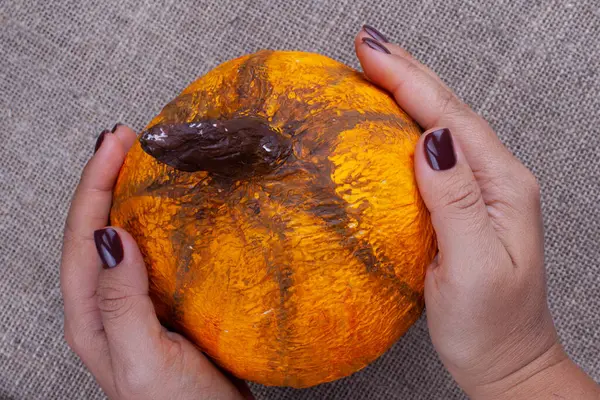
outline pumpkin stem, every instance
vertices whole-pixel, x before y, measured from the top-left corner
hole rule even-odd
[[[190,172],[205,171],[226,177],[236,178],[269,173],[282,164],[291,152],[292,143],[291,138],[273,129],[258,117],[240,117],[228,120],[209,120],[187,123],[158,124],[143,132],[140,138],[142,149],[157,160],[179,170]]]

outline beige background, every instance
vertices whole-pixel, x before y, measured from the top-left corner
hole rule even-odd
[[[343,0],[332,1],[244,0],[184,1],[0,0],[0,196],[0,399],[92,399],[103,398],[93,380],[64,343],[62,335],[62,308],[58,279],[61,232],[71,192],[101,130],[121,120],[139,129],[196,76],[231,58],[260,48],[295,49],[320,52],[356,67],[352,39],[362,23],[369,22],[406,47],[440,74],[462,97],[493,124],[501,138],[540,179],[543,191],[550,304],[560,333],[571,356],[600,381],[600,6],[597,0],[436,1],[402,0],[369,1]],[[460,399],[464,397],[443,369],[431,345],[423,318],[394,348],[367,369],[347,379],[305,391],[254,387],[258,399]]]

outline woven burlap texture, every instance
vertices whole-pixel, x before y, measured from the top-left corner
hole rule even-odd
[[[598,381],[600,377],[600,6],[598,0],[432,1],[277,0],[133,1],[78,1],[6,0],[0,3],[0,266],[0,399],[98,399],[104,397],[91,376],[65,345],[62,330],[62,307],[58,271],[63,224],[72,191],[101,131],[121,120],[138,130],[192,80],[225,60],[263,48],[304,50],[322,53],[358,68],[352,38],[364,22],[373,24],[433,68],[459,95],[492,124],[505,144],[536,174],[542,185],[550,305],[562,339],[570,355]],[[258,399],[460,399],[465,398],[440,363],[428,336],[424,317],[390,351],[366,369],[346,379],[307,390],[252,386]]]

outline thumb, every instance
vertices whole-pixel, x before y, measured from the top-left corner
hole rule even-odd
[[[154,307],[148,295],[148,277],[144,261],[135,240],[123,229],[108,227],[95,231],[94,237],[99,256],[105,267],[100,273],[96,294],[104,328],[109,344],[109,348],[113,362],[120,361],[127,365],[134,365],[136,360],[143,359],[152,362],[148,358],[155,355],[160,341],[162,328],[155,313]]]
[[[415,171],[418,187],[424,202],[430,212],[432,223],[436,233],[441,262],[453,260],[449,264],[459,266],[465,264],[467,257],[477,256],[477,252],[490,250],[490,245],[496,245],[498,240],[488,215],[487,210],[481,195],[481,191],[473,172],[462,152],[459,144],[454,140],[450,131],[444,128],[427,131],[420,139],[415,154]]]

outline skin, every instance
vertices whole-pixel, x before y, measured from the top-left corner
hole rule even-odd
[[[415,170],[420,192],[431,216],[438,240],[439,254],[426,272],[425,295],[431,339],[443,363],[463,390],[473,399],[598,399],[600,388],[566,354],[559,342],[547,304],[543,256],[543,238],[539,187],[534,177],[502,144],[487,123],[458,99],[436,75],[396,45],[385,44],[392,54],[376,52],[361,41],[367,34],[361,31],[356,38],[356,51],[367,77],[393,95],[398,104],[428,132],[447,127],[453,134],[457,165],[447,171],[433,171],[425,159],[422,136],[415,153]],[[244,384],[227,378],[186,339],[161,327],[149,296],[147,272],[137,244],[127,232],[116,227],[123,243],[124,259],[115,269],[104,269],[95,249],[93,232],[106,226],[112,198],[112,189],[126,154],[137,137],[129,127],[121,126],[112,134],[107,134],[99,150],[86,165],[72,202],[65,229],[61,275],[61,285],[65,308],[65,338],[111,399],[149,398],[158,399],[229,399],[252,398]]]

